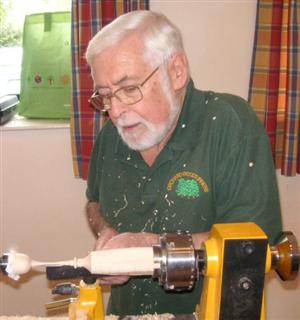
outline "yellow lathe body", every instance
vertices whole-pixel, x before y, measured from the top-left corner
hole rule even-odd
[[[81,279],[80,284],[79,295],[78,299],[70,303],[69,308],[69,320],[84,319],[88,320],[99,319],[104,319],[105,317],[101,286],[99,285],[99,281],[90,284],[85,282]]]
[[[196,310],[197,315],[199,319],[265,319],[264,296],[264,277],[265,273],[270,271],[271,267],[271,252],[266,235],[258,226],[252,223],[241,223],[239,224],[221,224],[213,226],[210,237],[205,243],[206,261],[206,268],[204,271],[205,278],[201,301]]]

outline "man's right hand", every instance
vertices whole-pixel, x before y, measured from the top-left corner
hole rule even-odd
[[[108,241],[117,235],[119,233],[107,223],[101,213],[99,203],[95,202],[89,201],[86,206],[86,212],[89,224],[93,232],[97,239],[96,241],[94,250],[102,250]],[[106,276],[100,279],[101,284],[106,285],[112,285],[123,284],[129,280],[129,276]]]
[[[114,229],[110,227],[104,227],[100,233],[97,235],[99,235],[95,245],[95,250],[102,250],[105,246],[106,243],[115,236],[119,233]],[[124,275],[125,276],[119,275],[121,276],[105,276],[100,279],[100,283],[103,285],[119,285],[125,283],[129,280],[129,277]]]
[[[98,238],[97,238],[95,246],[95,250],[99,250],[103,249],[103,248],[108,241],[118,234],[118,232],[114,229],[110,227],[106,227],[106,225],[102,230],[102,231],[97,233]]]

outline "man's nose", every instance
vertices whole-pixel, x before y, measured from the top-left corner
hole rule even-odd
[[[127,105],[120,101],[117,97],[113,96],[110,99],[110,104],[109,115],[114,118],[119,118],[121,115],[122,114],[127,111],[128,107]]]

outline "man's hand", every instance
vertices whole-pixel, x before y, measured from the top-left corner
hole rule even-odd
[[[155,245],[159,244],[159,235],[157,234],[144,232],[136,233],[126,232],[124,233],[118,234],[114,236],[107,241],[103,247],[103,249],[110,249],[132,247],[151,247]],[[203,242],[207,240],[209,236],[209,232],[204,232],[202,233],[196,233],[192,234],[192,237],[195,249],[201,249]]]
[[[97,241],[97,249],[111,249],[133,247],[145,247],[152,246],[158,243],[159,236],[155,234],[149,233],[132,233],[128,232],[119,234],[117,234],[115,230],[108,228],[109,229],[104,229]],[[105,285],[110,285],[123,284],[129,280],[129,276],[109,276],[101,278],[101,283]]]
[[[143,232],[137,233],[126,232],[117,235],[108,240],[103,247],[103,249],[128,248],[126,247],[151,247],[159,243],[159,235],[152,233]]]
[[[118,232],[114,229],[110,227],[104,227],[101,232],[98,233],[98,238],[96,241],[95,250],[100,250],[105,249],[105,244],[111,239],[117,235],[118,235]],[[129,276],[123,276],[119,275],[121,276],[105,276],[100,279],[101,284],[104,285],[116,285],[125,283],[129,280]]]
[[[104,249],[106,243],[111,239],[117,235],[118,235],[118,232],[114,229],[110,227],[104,227],[101,232],[98,232],[97,237],[98,235],[95,246],[95,250],[100,250]]]
[[[90,227],[97,239],[95,246],[95,250],[102,250],[107,242],[119,233],[107,223],[101,213],[99,203],[95,202],[89,201],[86,206],[86,213],[87,217]],[[122,284],[128,281],[129,277],[125,276],[108,276],[100,279],[101,283],[104,285]]]

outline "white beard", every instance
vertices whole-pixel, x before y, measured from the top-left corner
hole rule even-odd
[[[116,124],[117,129],[122,139],[128,146],[130,148],[137,151],[143,151],[149,149],[158,144],[166,137],[170,130],[176,126],[176,122],[178,118],[181,108],[180,104],[174,102],[171,105],[170,112],[169,116],[165,123],[161,124],[154,124],[146,120],[137,114],[133,116],[128,117],[126,113],[121,115]],[[123,130],[123,126],[128,126],[136,124],[144,127],[143,133],[141,135],[139,131],[130,133]]]

